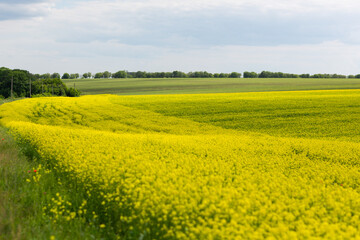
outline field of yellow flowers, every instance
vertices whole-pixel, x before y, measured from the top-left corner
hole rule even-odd
[[[124,239],[248,239],[278,238],[293,239],[315,238],[344,239],[360,237],[360,90],[344,90],[338,91],[272,92],[260,93],[141,96],[118,96],[108,95],[86,96],[78,98],[42,98],[28,99],[5,104],[0,107],[0,123],[10,129],[18,141],[30,145],[34,150],[35,156],[47,170],[60,172],[75,186],[80,186],[84,193],[80,208],[76,209],[71,208],[72,202],[59,194],[53,197],[53,204],[44,205],[44,213],[50,215],[54,220],[84,217],[89,224],[97,224],[100,228],[109,229]]]

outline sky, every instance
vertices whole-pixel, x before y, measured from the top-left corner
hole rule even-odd
[[[76,73],[109,71],[114,72],[119,70],[152,72],[180,70],[185,72],[196,71],[220,72],[267,71],[278,71],[290,73],[321,73],[356,74],[360,73],[360,13],[360,1],[356,0],[183,0],[13,0],[0,0],[0,66],[24,69],[34,73]]]

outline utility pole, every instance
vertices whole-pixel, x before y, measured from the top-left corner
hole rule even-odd
[[[12,75],[11,82],[11,98],[13,98],[13,77]]]

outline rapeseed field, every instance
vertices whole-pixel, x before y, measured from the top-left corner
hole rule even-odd
[[[360,125],[360,91],[356,90],[331,91],[278,92],[258,93],[140,96],[118,96],[108,95],[86,96],[78,98],[42,98],[28,99],[5,104],[0,107],[0,123],[10,129],[18,141],[31,146],[44,171],[57,171],[75,186],[82,187],[84,194],[77,209],[72,208],[73,203],[60,194],[53,196],[52,203],[44,206],[44,214],[50,215],[54,222],[63,220],[70,221],[75,218],[83,218],[90,224],[96,224],[99,228],[114,231],[120,239],[301,239],[313,238],[340,239],[360,238]],[[42,181],[39,174],[28,182]]]

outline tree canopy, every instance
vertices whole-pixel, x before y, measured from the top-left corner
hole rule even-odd
[[[11,97],[11,86],[13,89],[13,97],[26,97],[40,95],[72,96],[79,96],[80,92],[75,89],[69,88],[58,78],[51,78],[52,75],[48,74],[39,75],[29,73],[29,71],[17,69],[12,70],[1,66],[0,71],[0,95],[6,98]],[[59,74],[55,75],[59,77]]]

